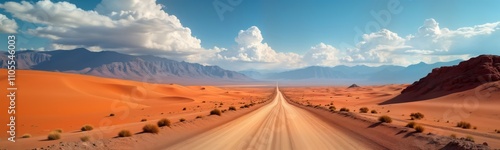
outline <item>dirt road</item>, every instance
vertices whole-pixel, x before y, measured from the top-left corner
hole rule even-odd
[[[166,148],[166,149],[171,150],[200,149],[222,149],[235,150],[239,149],[276,150],[281,150],[296,149],[305,150],[310,149],[314,150],[327,149],[373,149],[372,145],[364,141],[360,141],[359,137],[354,138],[331,126],[305,110],[299,108],[288,103],[283,97],[280,91],[277,88],[277,94],[273,102],[233,121],[213,129],[189,139]]]

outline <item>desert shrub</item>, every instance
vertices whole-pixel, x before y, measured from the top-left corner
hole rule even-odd
[[[416,113],[411,113],[410,116],[412,120],[419,120],[424,118],[424,115],[422,113],[418,112]]]
[[[415,122],[410,122],[405,126],[411,128],[415,128],[416,124]]]
[[[119,137],[128,137],[132,136],[131,132],[128,130],[121,130],[118,134]]]
[[[187,108],[185,107],[181,110],[185,111]]]
[[[61,129],[55,129],[54,132],[61,133],[64,131]]]
[[[331,111],[336,111],[336,107],[334,106],[330,106],[329,109]]]
[[[390,123],[392,122],[392,118],[386,115],[382,115],[384,116],[380,116],[378,120],[381,122]]]
[[[143,128],[143,132],[146,133],[155,133],[155,134],[159,133],[159,127],[157,125],[151,124],[146,124]]]
[[[24,136],[23,134],[21,138],[28,138],[32,137],[31,134],[24,134]]]
[[[171,125],[171,124],[170,120],[169,120],[165,118],[161,119],[157,122],[157,124],[159,127],[164,127],[165,126],[170,127]]]
[[[204,117],[200,115],[199,115],[195,117],[197,118],[195,119],[200,119]]]
[[[470,129],[471,128],[471,124],[467,122],[463,121],[461,121],[457,123],[457,127],[460,127],[464,129]]]
[[[416,125],[415,128],[416,132],[422,133],[425,129],[424,127],[420,125]]]
[[[179,121],[181,122],[185,122],[187,120],[184,118],[180,118]]]
[[[49,133],[48,137],[46,138],[49,140],[57,140],[61,138],[61,136],[59,132],[54,131],[54,132]]]
[[[474,126],[473,129],[476,130],[477,130],[477,126]]]
[[[222,101],[219,105],[223,105]]]
[[[230,106],[229,109],[229,111],[236,111],[236,108],[234,106]]]
[[[378,112],[375,110],[371,110],[372,115],[373,114],[377,114]]]
[[[206,103],[206,101],[202,101],[202,103]]]
[[[370,110],[366,107],[363,107],[359,109],[359,112],[362,113],[366,113]]]
[[[215,109],[211,111],[210,110],[210,115],[216,115],[221,116],[221,111],[219,109]]]
[[[347,108],[343,107],[339,110],[342,111],[348,112],[351,111]]]
[[[140,120],[142,121],[140,122],[144,122],[148,120],[144,118]]]
[[[81,129],[81,131],[89,131],[93,130],[93,126],[89,125],[84,125]]]
[[[84,137],[80,137],[80,139],[82,142],[86,142],[90,140],[90,136],[82,136]]]
[[[116,114],[113,113],[109,114],[110,117],[115,116],[115,115]]]
[[[475,142],[474,137],[473,137],[469,135],[465,137],[465,140],[468,141]]]

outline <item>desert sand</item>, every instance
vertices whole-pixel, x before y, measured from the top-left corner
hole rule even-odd
[[[490,82],[467,91],[458,92],[435,98],[422,100],[411,102],[405,102],[390,104],[383,104],[387,101],[400,94],[401,91],[409,85],[403,85],[362,86],[354,88],[350,88],[341,86],[337,87],[292,87],[282,88],[283,93],[292,100],[304,105],[319,106],[327,109],[331,103],[336,107],[337,111],[343,107],[347,108],[356,115],[372,119],[376,119],[380,116],[387,115],[394,119],[392,124],[403,127],[409,122],[413,121],[426,127],[424,133],[430,133],[445,136],[450,136],[454,135],[458,138],[463,137],[470,136],[474,138],[476,143],[481,144],[486,141],[492,148],[500,148],[500,134],[494,131],[500,130],[500,113],[497,108],[500,108],[500,93],[496,92],[500,89],[500,82]],[[456,127],[457,122],[464,121],[471,123],[472,127],[469,129],[464,129]],[[424,114],[424,118],[420,120],[411,120],[410,114],[417,112]],[[360,107],[366,107],[370,110],[368,113],[359,113]],[[370,111],[375,109],[378,112],[374,114]]]
[[[273,92],[273,88],[257,88],[253,87],[237,88],[233,87],[221,88],[210,86],[184,86],[173,84],[156,84],[97,77],[65,73],[23,70],[18,70],[16,79],[18,87],[16,105],[16,129],[17,139],[16,143],[7,142],[7,132],[0,132],[1,141],[0,148],[12,148],[19,149],[41,147],[64,141],[79,141],[81,137],[88,134],[79,130],[82,126],[88,124],[93,126],[96,133],[92,133],[93,139],[107,139],[115,137],[120,130],[127,129],[134,133],[139,132],[145,123],[153,123],[162,118],[168,118],[174,123],[179,122],[179,118],[184,118],[189,122],[197,116],[208,116],[210,110],[216,108],[223,110],[231,106],[239,107],[246,104],[262,102],[268,99]],[[47,134],[57,129],[63,130],[61,140],[47,141]],[[1,106],[8,106],[8,101],[0,101]],[[0,124],[8,124],[8,119],[1,119]],[[31,134],[31,138],[19,138],[25,134]],[[1,126],[1,130],[8,131],[8,126]],[[6,82],[6,75],[1,75],[0,79]],[[6,113],[1,113],[0,118],[7,118]],[[8,85],[4,83],[0,88],[5,89]],[[217,122],[217,118],[210,121]]]

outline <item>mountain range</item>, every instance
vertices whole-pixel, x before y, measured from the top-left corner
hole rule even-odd
[[[206,66],[194,63],[180,62],[164,58],[146,55],[144,56],[138,56],[128,55],[110,51],[93,52],[83,48],[79,48],[72,50],[36,51],[18,51],[16,58],[17,64],[17,69],[22,69],[50,71],[74,73],[104,77],[139,81],[143,82],[166,83],[195,84],[208,84],[227,82],[232,82],[251,81],[254,80],[240,73],[223,69],[217,66]],[[7,68],[7,53],[0,53],[0,64],[1,68]]]
[[[243,82],[268,81],[279,81],[286,84],[295,85],[349,85],[354,83],[363,84],[389,84],[412,83],[427,75],[432,69],[447,66],[457,65],[462,60],[458,60],[447,62],[442,62],[431,64],[422,63],[411,65],[406,67],[390,65],[386,65],[374,67],[362,65],[352,66],[341,65],[333,67],[313,66],[281,72],[273,73],[262,73],[256,70],[236,72],[223,69],[217,66],[206,66],[196,63],[180,62],[170,59],[147,55],[139,56],[123,54],[111,51],[107,51],[93,52],[83,48],[79,48],[72,50],[34,51],[29,50],[25,51],[18,51],[16,58],[17,60],[17,69],[23,69],[74,73],[104,77],[139,81],[143,82],[166,83],[193,84],[221,84]],[[7,53],[0,53],[0,64],[1,68],[7,68]]]
[[[451,66],[456,65],[463,60],[454,60],[456,61],[433,63],[435,64],[427,64],[423,62],[405,67],[401,66],[387,65],[372,67],[363,65],[351,66],[340,65],[333,67],[314,66],[276,73],[263,74],[253,71],[245,71],[239,72],[253,78],[263,80],[278,80],[287,83],[295,82],[297,84],[301,84],[306,83],[311,84],[330,85],[334,84],[349,85],[353,83],[370,84],[389,84],[412,83],[425,76],[432,71],[432,69],[444,66]]]

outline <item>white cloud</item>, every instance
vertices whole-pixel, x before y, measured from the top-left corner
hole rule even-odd
[[[219,65],[232,70],[261,69],[279,69],[283,70],[286,69],[302,67],[304,65],[301,60],[303,57],[295,53],[287,53],[277,52],[271,47],[266,43],[263,42],[264,39],[259,28],[255,26],[251,26],[251,27],[245,30],[240,30],[237,37],[234,39],[237,45],[233,48],[229,49],[221,48],[215,48],[210,51],[206,52],[207,56],[210,56],[209,59],[205,59],[204,61],[213,64]],[[198,61],[203,58],[197,57]]]
[[[333,46],[322,43],[318,44],[318,45],[311,47],[309,51],[303,56],[303,61],[304,61],[309,65],[329,66],[333,66],[338,65],[341,58],[339,50],[334,47]],[[349,58],[345,58],[349,60],[351,59]]]
[[[16,31],[18,28],[17,24],[14,19],[10,19],[6,16],[2,14],[0,14],[0,33],[16,33]],[[2,7],[1,4],[0,7]]]
[[[130,0],[124,1],[108,0],[104,0],[96,7],[95,11],[88,11],[80,9],[75,5],[68,2],[58,2],[54,3],[48,0],[42,0],[33,4],[25,1],[19,3],[15,2],[7,2],[0,6],[15,17],[25,21],[47,25],[29,31],[29,33],[42,37],[48,38],[52,40],[54,45],[52,47],[70,48],[77,47],[97,47],[101,49],[113,50],[133,54],[151,54],[165,56],[172,58],[181,58],[202,52],[201,41],[192,35],[190,29],[182,25],[177,17],[168,14],[162,10],[162,6],[156,3],[156,0]]]

